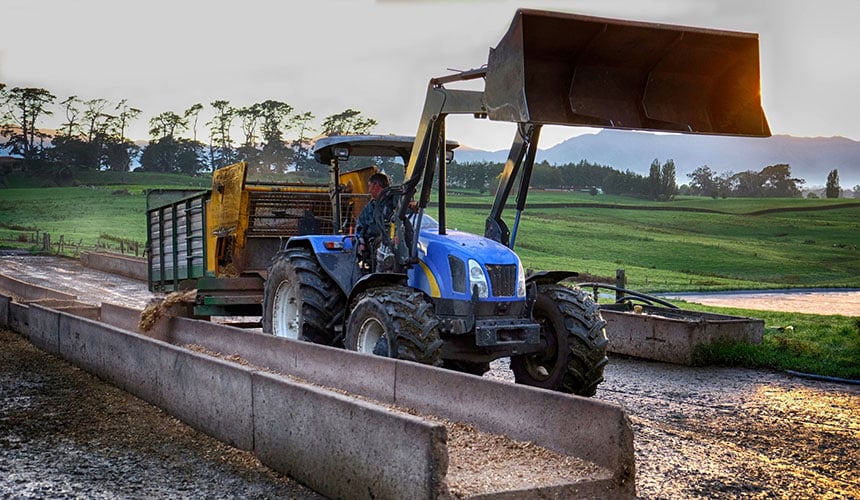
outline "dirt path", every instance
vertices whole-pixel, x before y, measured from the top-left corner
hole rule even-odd
[[[723,498],[860,498],[860,421],[860,387],[810,381],[773,372],[732,368],[694,368],[640,360],[612,358],[605,372],[606,381],[599,387],[596,398],[621,404],[629,414],[633,424],[637,466],[636,479],[638,498],[658,499]],[[513,377],[499,359],[489,375],[513,382]]]
[[[669,294],[664,295],[668,299],[679,298],[687,302],[722,307],[730,307],[757,310],[793,312],[813,314],[854,316],[860,317],[860,291],[804,290],[798,291],[787,290],[762,292],[753,291],[747,292],[720,292],[701,294],[686,293],[673,295]]]
[[[606,370],[606,380],[599,388],[596,398],[618,403],[625,407],[633,422],[637,467],[637,490],[639,498],[860,498],[860,404],[860,387],[799,379],[781,373],[731,368],[694,368],[637,360],[613,358]],[[89,297],[108,297],[98,293],[103,273],[67,265],[65,261],[58,264],[63,270],[53,270],[43,262],[32,273],[50,281],[50,276],[74,276],[68,280],[53,279],[55,287],[93,283]],[[132,300],[149,300],[143,284],[121,279],[121,283],[107,280],[111,291]],[[488,376],[511,381],[512,377],[503,360],[497,360]],[[31,272],[19,261],[12,267],[5,257],[0,259],[0,273],[7,274],[11,267],[23,276]],[[68,425],[51,427],[55,442],[62,442],[76,421],[69,421]],[[9,492],[9,479],[0,479],[0,492]],[[41,481],[50,483],[52,476],[49,470]],[[0,407],[0,428],[7,412]],[[171,495],[183,496],[183,490],[172,490]],[[15,453],[27,453],[27,447],[19,447]],[[188,487],[194,489],[194,478],[188,478]]]

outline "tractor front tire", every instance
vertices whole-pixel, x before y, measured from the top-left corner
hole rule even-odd
[[[336,338],[335,325],[344,308],[345,298],[340,289],[323,271],[311,250],[304,248],[290,248],[277,253],[268,270],[268,275],[264,289],[262,326],[264,332],[279,336],[332,346]]]
[[[402,286],[394,286],[369,289],[356,298],[346,326],[345,347],[350,350],[384,356],[436,366],[442,366],[441,352],[442,342],[438,329],[438,322],[432,304],[426,300],[421,292]]]
[[[586,396],[593,396],[603,379],[604,368],[608,360],[606,354],[608,342],[604,328],[606,323],[600,314],[598,305],[588,293],[578,288],[570,288],[560,285],[540,285],[534,308],[534,319],[541,324],[541,342],[546,346],[543,352],[511,357],[511,367],[517,383]]]

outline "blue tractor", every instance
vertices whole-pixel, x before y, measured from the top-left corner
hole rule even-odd
[[[490,238],[448,229],[420,208],[408,211],[402,220],[388,213],[387,234],[364,256],[357,251],[356,237],[346,230],[340,235],[291,236],[268,270],[263,305],[263,331],[282,336],[455,369],[482,375],[494,358],[509,357],[518,382],[587,395],[593,394],[602,378],[607,342],[599,309],[588,293],[556,283],[576,273],[538,273],[527,277],[519,257],[510,247]],[[341,136],[318,140],[314,156],[338,173],[345,161],[396,156],[407,162],[415,140],[411,137],[385,136]],[[405,200],[406,186],[392,186],[380,196]],[[444,221],[445,203],[438,202],[439,219]],[[445,199],[444,186],[439,186],[438,199]],[[341,213],[355,213],[356,209],[342,208]],[[457,146],[448,141],[446,152]]]
[[[527,273],[513,248],[526,203],[541,127],[548,124],[712,134],[766,136],[770,133],[759,101],[758,42],[756,35],[597,18],[521,9],[483,67],[431,79],[416,137],[352,136],[324,138],[316,142],[315,158],[331,168],[334,201],[349,188],[338,181],[347,161],[363,158],[400,157],[405,169],[404,182],[382,192],[392,210],[376,210],[383,236],[367,256],[361,256],[350,230],[355,212],[335,202],[334,214],[347,214],[334,222],[340,234],[291,237],[272,260],[264,286],[263,330],[277,335],[479,374],[483,374],[493,359],[507,358],[518,383],[587,396],[595,394],[607,362],[607,339],[599,306],[586,291],[561,283],[578,274],[569,270]],[[516,123],[517,129],[482,236],[448,229],[446,165],[456,145],[445,138],[445,118],[453,113]],[[449,88],[459,82],[484,80],[484,91]],[[510,197],[515,195],[513,228],[502,218]],[[431,217],[431,195],[435,195],[436,218]]]

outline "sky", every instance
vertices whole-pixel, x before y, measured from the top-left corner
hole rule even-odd
[[[205,105],[200,123],[211,118],[211,101],[226,100],[237,108],[270,99],[289,103],[299,113],[310,111],[320,120],[351,107],[378,121],[376,133],[415,134],[429,78],[486,64],[489,48],[499,43],[517,8],[547,9],[604,17],[759,33],[763,105],[773,133],[812,137],[842,136],[860,141],[860,63],[856,53],[860,45],[860,1],[856,0],[470,0],[250,0],[227,2],[220,0],[3,0],[0,18],[0,81],[10,87],[39,87],[49,90],[60,101],[74,94],[83,100],[103,98],[114,104],[122,100],[143,111],[129,132],[134,139],[147,139],[148,119],[168,110],[180,114],[197,102]],[[448,137],[470,147],[489,150],[507,149],[515,132],[515,125],[453,116],[448,121]],[[542,149],[593,128],[544,127],[541,144]],[[59,108],[45,125],[56,126],[62,118]]]

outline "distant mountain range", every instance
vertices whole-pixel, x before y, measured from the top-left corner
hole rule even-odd
[[[793,177],[805,179],[805,187],[824,186],[829,172],[835,168],[838,172],[841,188],[849,190],[860,183],[860,142],[842,137],[812,138],[777,135],[767,138],[747,138],[684,134],[659,134],[605,129],[597,133],[577,136],[544,150],[539,150],[536,160],[558,165],[586,160],[591,163],[609,166],[622,171],[628,170],[647,176],[653,159],[664,163],[671,158],[675,163],[677,184],[689,183],[687,175],[705,164],[720,175],[726,172],[759,171],[769,165],[790,164]],[[482,161],[505,162],[508,151],[485,151],[465,149],[456,151],[455,158],[460,162],[475,162]]]
[[[849,191],[860,184],[860,142],[842,137],[800,137],[777,135],[767,138],[754,138],[685,134],[662,134],[605,129],[597,133],[577,136],[549,148],[539,150],[535,160],[557,165],[576,163],[582,160],[624,171],[630,170],[641,175],[648,175],[651,163],[656,159],[663,163],[670,159],[674,161],[676,169],[676,181],[679,185],[689,182],[688,174],[705,164],[718,174],[729,172],[758,171],[769,165],[790,164],[793,177],[805,179],[804,188],[824,187],[828,174],[834,168],[838,170],[841,188]],[[457,162],[505,162],[508,150],[490,151],[471,149],[465,145],[454,153]],[[9,153],[0,147],[0,157]],[[137,141],[138,145],[146,146],[148,141]],[[0,145],[7,139],[0,136]]]

